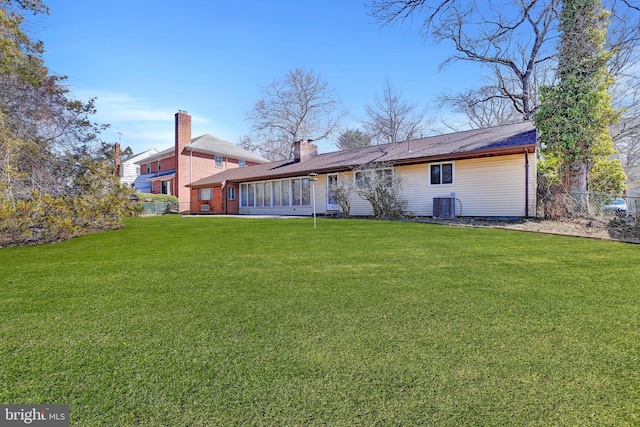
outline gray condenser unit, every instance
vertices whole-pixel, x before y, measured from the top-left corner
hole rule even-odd
[[[455,196],[451,196],[449,197],[439,197],[433,198],[433,218],[444,219],[455,219]]]

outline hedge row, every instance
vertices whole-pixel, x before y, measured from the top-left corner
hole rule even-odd
[[[93,196],[64,197],[56,198],[50,195],[34,192],[30,200],[20,200],[13,202],[7,199],[0,199],[0,247],[48,243],[61,241],[92,232],[111,230],[123,228],[122,217],[139,215],[141,208],[138,204],[131,203],[119,194],[104,195],[101,197]]]

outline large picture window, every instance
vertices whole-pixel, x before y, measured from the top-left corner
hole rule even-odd
[[[454,180],[454,172],[453,163],[441,163],[437,164],[430,164],[430,185],[449,185],[453,184]]]
[[[311,195],[311,185],[308,178],[295,178],[272,181],[265,181],[240,185],[240,202],[242,207],[267,207],[308,206],[312,204]]]

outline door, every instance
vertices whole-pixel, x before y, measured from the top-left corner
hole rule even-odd
[[[326,211],[339,211],[339,206],[337,202],[333,197],[332,189],[336,188],[338,183],[338,174],[327,175],[327,204]]]

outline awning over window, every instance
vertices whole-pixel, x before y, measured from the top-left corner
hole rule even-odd
[[[171,178],[175,176],[175,170],[166,170],[168,171],[163,171],[155,174],[151,174],[148,179],[148,181],[152,182],[153,181],[163,181]]]

